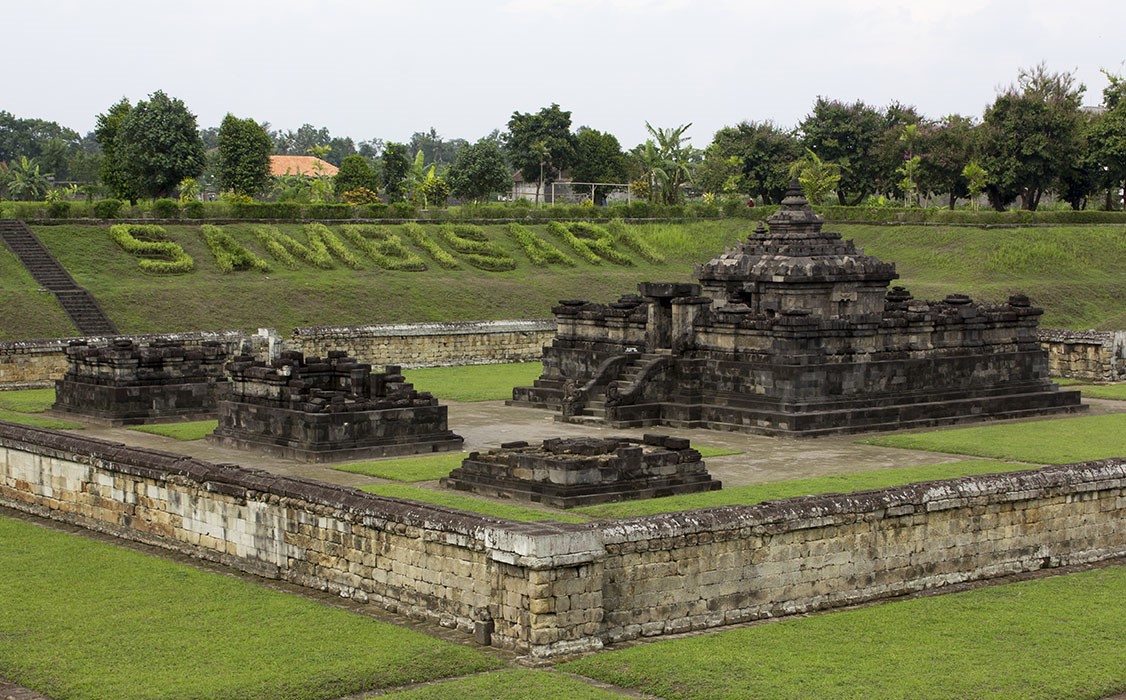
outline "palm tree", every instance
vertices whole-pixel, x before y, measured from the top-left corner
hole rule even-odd
[[[695,149],[684,144],[691,138],[683,136],[692,123],[673,128],[654,128],[646,121],[646,127],[653,139],[648,140],[642,150],[642,164],[650,178],[654,197],[665,204],[673,204],[679,201],[681,185],[690,180],[690,164],[696,153]]]

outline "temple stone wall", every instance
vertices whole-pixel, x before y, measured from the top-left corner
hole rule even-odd
[[[1126,458],[890,488],[586,524],[516,523],[416,503],[400,502],[308,480],[294,479],[56,432],[0,423],[0,504],[354,598],[471,634],[480,641],[542,657],[592,650],[617,641],[723,626],[760,618],[827,608],[1011,573],[1126,556]]]
[[[1049,370],[1052,376],[1083,380],[1104,381],[1126,381],[1126,331],[1073,331],[1053,329],[1042,329],[1039,334],[1039,340],[1048,354]]]

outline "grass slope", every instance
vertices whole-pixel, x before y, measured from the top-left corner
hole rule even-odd
[[[196,271],[182,275],[152,275],[141,271],[135,259],[111,242],[104,226],[39,226],[33,230],[82,286],[88,287],[123,333],[273,327],[284,333],[295,326],[547,317],[559,299],[578,298],[609,302],[634,291],[641,280],[689,281],[694,263],[706,261],[749,234],[753,224],[739,219],[671,224],[631,225],[630,230],[665,258],[661,263],[650,262],[621,242],[615,248],[633,261],[632,266],[579,262],[573,266],[535,266],[501,225],[482,226],[485,236],[518,264],[511,272],[486,272],[463,263],[457,270],[443,270],[429,258],[426,272],[386,271],[362,257],[362,269],[354,270],[337,261],[333,270],[318,270],[306,265],[294,271],[274,262],[272,272],[243,271],[221,274],[195,225],[168,226],[166,234],[196,260]],[[1012,292],[1023,291],[1045,310],[1045,326],[1126,328],[1126,312],[1120,302],[1126,290],[1126,232],[1115,226],[1072,226],[991,230],[965,227],[830,225],[875,255],[897,264],[902,283],[920,298],[940,298],[956,290],[984,300],[1003,301]],[[43,295],[10,255],[0,254],[0,310],[0,339],[71,335],[75,332],[49,295]],[[230,224],[221,228],[253,253],[273,262],[246,224]],[[307,240],[300,224],[278,226],[299,241]],[[545,225],[526,226],[543,241],[554,242]],[[435,242],[443,243],[436,226],[423,226]]]
[[[4,601],[0,624],[0,675],[59,700],[103,700],[107,698],[264,698],[318,699],[489,670],[502,664],[472,649],[325,605],[118,547],[0,517],[0,572],[0,600]]]

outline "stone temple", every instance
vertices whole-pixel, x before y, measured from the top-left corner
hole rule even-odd
[[[618,428],[660,425],[797,436],[898,429],[989,419],[1013,418],[1083,410],[1078,391],[1062,391],[1049,380],[1047,359],[1036,337],[1040,310],[1019,294],[1002,304],[982,304],[956,293],[941,301],[915,300],[903,287],[888,287],[898,276],[893,265],[867,255],[837,234],[822,231],[822,222],[794,183],[777,211],[743,243],[695,269],[696,283],[640,283],[637,295],[627,295],[611,305],[566,300],[553,309],[558,330],[552,344],[543,349],[543,374],[532,387],[514,388],[512,404],[556,409],[560,420],[602,422]]]

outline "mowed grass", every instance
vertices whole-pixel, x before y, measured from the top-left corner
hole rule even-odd
[[[202,439],[213,432],[218,426],[218,420],[202,420],[198,421],[135,426],[128,429],[132,430],[157,435],[183,441],[192,441]]]
[[[85,427],[81,424],[72,422],[38,415],[17,412],[0,409],[0,420],[36,428],[60,430],[80,430]]]
[[[75,422],[39,415],[49,409],[55,400],[55,392],[53,388],[35,389],[0,391],[0,420],[36,428],[63,430],[83,430],[83,425]]]
[[[460,466],[463,460],[468,456],[468,452],[451,452],[425,456],[368,461],[335,465],[330,468],[335,470],[403,482],[418,482],[438,479],[448,475],[450,471]]]
[[[429,392],[439,399],[466,402],[512,399],[512,387],[531,385],[542,373],[542,364],[538,362],[514,363],[414,369],[404,370],[404,378],[414,385],[416,390]]]
[[[320,699],[498,668],[501,663],[470,648],[433,639],[423,634],[230,577],[203,571],[115,546],[0,516],[0,602],[0,676],[60,700],[103,700],[107,698],[263,698]]]
[[[1113,400],[1126,401],[1126,383],[1095,385],[1076,383],[1068,385],[1068,389],[1075,389],[1081,391],[1084,397]]]
[[[1045,464],[1062,464],[1115,457],[1126,457],[1126,414],[1116,413],[1106,415],[1031,421],[918,433],[881,436],[863,440],[868,444]]]
[[[559,669],[670,700],[746,698],[845,700],[891,699],[938,700],[987,698],[1012,700],[1102,698],[1126,688],[1126,567],[1117,567],[793,619],[696,637],[664,641],[606,652],[561,665]]]
[[[411,500],[473,513],[483,516],[525,522],[532,522],[552,520],[562,522],[585,522],[590,519],[581,515],[537,509],[533,504],[522,505],[520,501],[500,501],[477,497],[455,490],[432,490],[406,484],[375,484],[361,487],[361,491],[389,498]]]
[[[398,700],[529,700],[601,700],[622,699],[622,693],[596,687],[581,679],[546,670],[507,669],[491,673],[445,681],[405,690],[391,692],[381,697],[389,697]]]

